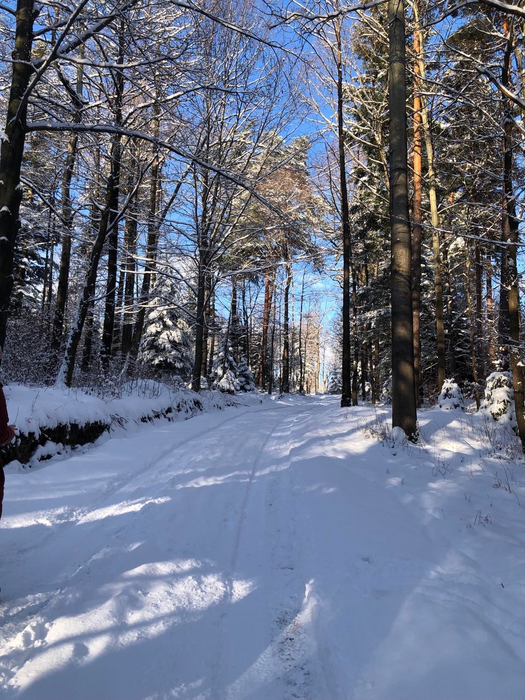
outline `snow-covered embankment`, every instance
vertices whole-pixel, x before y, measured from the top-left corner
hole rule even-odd
[[[165,385],[154,382],[144,382],[132,386],[121,398],[104,399],[79,389],[38,388],[19,385],[11,385],[4,388],[11,422],[16,424],[19,434],[16,440],[4,450],[4,460],[10,471],[31,467],[83,445],[97,441],[101,437],[117,429],[162,418],[172,421],[190,418],[204,411],[223,408],[234,403],[233,397],[216,392],[205,392],[198,394],[189,390],[173,390]]]

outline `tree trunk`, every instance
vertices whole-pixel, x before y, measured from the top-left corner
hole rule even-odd
[[[368,347],[365,339],[364,338],[361,344],[361,389],[362,397],[363,401],[366,401],[367,388],[368,368],[368,358],[367,351]]]
[[[374,379],[376,387],[376,397],[379,399],[381,396],[381,387],[379,379],[379,331],[376,330],[374,340],[374,357],[375,375]]]
[[[55,245],[54,241],[55,227],[55,220],[53,217],[53,238],[51,242],[50,257],[50,261],[48,279],[47,308],[46,314],[48,322],[48,333],[52,333],[51,322],[51,311],[53,299],[54,278],[53,271],[53,265]]]
[[[91,297],[88,302],[88,306],[85,323],[84,338],[84,342],[81,363],[81,370],[84,374],[89,370],[93,348],[93,340],[95,323],[94,302],[94,297]],[[92,196],[90,219],[90,236],[97,237],[97,233],[100,226],[101,219],[101,215],[98,203],[98,199],[100,192],[100,184],[97,176],[95,192]],[[98,174],[100,170],[100,159],[101,155],[100,148],[97,148],[94,159],[95,163],[96,173]],[[96,273],[93,287],[96,288]]]
[[[494,370],[496,359],[496,351],[494,342],[495,336],[493,299],[492,284],[492,276],[493,272],[491,251],[489,251],[486,256],[486,273],[485,277],[486,281],[486,298],[488,345],[488,355],[490,371]]]
[[[498,341],[500,352],[508,347],[510,327],[509,326],[509,283],[508,260],[508,252],[506,246],[502,246],[500,256],[500,286],[499,305],[498,328]],[[507,233],[503,227],[505,226],[505,217],[503,217],[502,226],[502,241],[507,241]],[[502,207],[505,208],[505,200]]]
[[[338,17],[335,26],[337,77],[337,113],[338,135],[338,151],[339,165],[343,246],[343,298],[342,309],[343,321],[342,376],[342,392],[341,403],[342,407],[350,406],[352,402],[351,363],[350,296],[351,248],[351,236],[349,216],[349,203],[346,170],[345,138],[344,129],[344,108],[342,47],[341,26],[342,20]],[[357,398],[357,386],[354,380],[355,395],[354,405]]]
[[[443,289],[439,226],[439,216],[437,199],[433,141],[425,98],[420,95],[421,117],[426,152],[429,188],[429,201],[431,214],[432,232],[432,241],[434,272],[434,282],[436,313],[437,363],[437,392],[441,392],[442,385],[446,377],[446,348],[444,314]],[[417,63],[419,67],[418,75],[420,82],[425,79],[424,47],[422,30],[417,30],[418,38],[418,59]],[[414,8],[416,15],[416,20],[419,24],[417,3],[415,3]]]
[[[17,0],[16,19],[15,46],[12,55],[12,74],[5,130],[5,136],[1,139],[0,162],[0,347],[3,347],[5,341],[8,315],[13,285],[14,259],[14,250],[20,226],[19,214],[22,195],[22,188],[20,184],[20,175],[26,135],[27,104],[22,99],[28,87],[33,70],[31,59],[33,36],[33,26],[37,13],[34,7],[34,0]]]
[[[513,106],[511,100],[506,100],[503,117],[504,135],[503,147],[504,157],[504,171],[503,175],[504,189],[504,201],[503,220],[504,240],[509,244],[507,253],[509,290],[508,295],[508,308],[509,318],[508,323],[510,334],[510,360],[513,377],[514,396],[517,427],[523,451],[525,451],[525,400],[520,345],[519,273],[517,263],[517,250],[519,243],[519,222],[516,215],[516,201],[513,185],[513,119],[512,114]],[[507,44],[504,60],[502,83],[504,87],[508,87],[510,83],[510,65],[513,41],[513,30],[508,18],[504,18],[504,31],[507,36]]]
[[[61,343],[63,332],[65,312],[67,301],[71,254],[73,219],[73,211],[71,193],[71,186],[76,160],[78,140],[78,133],[72,132],[69,137],[67,154],[61,186],[62,210],[62,244],[53,328],[52,343],[52,349],[57,352]],[[74,105],[74,123],[80,123],[81,119],[82,99],[83,67],[80,63],[77,69],[77,80],[76,91],[70,90]]]
[[[476,347],[475,316],[472,302],[471,285],[471,259],[469,246],[467,248],[467,252],[465,265],[466,283],[467,305],[469,317],[470,333],[471,364],[473,379],[476,384],[478,383],[478,373],[476,353]],[[476,389],[475,394],[476,405],[479,410],[480,402],[478,390]]]
[[[392,426],[401,428],[412,439],[417,439],[417,424],[414,379],[412,299],[411,278],[411,237],[408,208],[406,109],[405,34],[404,2],[389,0],[388,7],[389,43],[390,174],[392,267],[391,265],[392,325]]]
[[[151,168],[148,214],[146,252],[140,299],[133,334],[131,350],[131,356],[137,358],[144,327],[146,308],[152,284],[152,278],[156,265],[159,231],[159,223],[157,215],[158,201],[158,191],[160,175],[160,157],[157,149]],[[154,107],[153,133],[157,139],[160,132],[160,108],[156,103]]]
[[[292,266],[288,259],[285,266],[286,276],[284,294],[283,338],[282,371],[281,393],[290,393],[290,339],[289,316],[289,304],[290,290],[292,282]]]
[[[273,306],[273,319],[271,336],[270,349],[270,354],[268,372],[268,394],[272,394],[273,390],[274,374],[274,354],[275,340],[276,318],[277,305],[275,296],[274,295]]]
[[[205,377],[207,376],[208,360],[208,347],[209,329],[210,307],[210,282],[209,275],[205,274],[205,302],[203,322],[202,354],[201,376]],[[231,321],[229,321],[230,325]]]
[[[124,301],[124,295],[126,275],[125,268],[120,265],[118,272],[118,280],[116,298],[116,306],[112,348],[113,354],[122,353],[122,325]],[[120,310],[118,313],[116,309]]]
[[[272,304],[275,281],[275,268],[266,271],[265,286],[265,293],[263,313],[262,332],[261,351],[259,369],[259,384],[262,389],[266,388],[268,357],[268,334]]]
[[[122,340],[121,351],[123,356],[127,355],[131,350],[133,330],[133,309],[135,298],[136,262],[138,227],[137,216],[137,212],[134,206],[130,206],[126,219],[124,239],[125,273],[123,315]]]
[[[56,381],[57,385],[65,384],[67,386],[71,386],[78,345],[80,340],[90,301],[94,295],[99,262],[108,233],[114,223],[112,219],[116,210],[115,197],[115,184],[118,180],[120,161],[115,156],[120,153],[120,136],[116,134],[113,138],[111,153],[111,168],[107,183],[105,206],[101,218],[97,235],[91,253],[86,276],[74,319],[71,326],[63,358]]]
[[[246,296],[246,279],[243,277],[242,294],[243,322],[244,342],[243,348],[244,354],[249,367],[250,365],[250,349],[251,351],[249,316],[247,305]]]
[[[94,310],[94,301],[92,298],[88,303],[88,308],[85,321],[84,340],[81,363],[81,370],[84,374],[89,370],[92,355],[93,347],[94,321],[95,323]]]
[[[208,317],[209,330],[210,346],[208,356],[208,361],[207,376],[211,375],[213,369],[213,365],[215,350],[216,333],[215,320],[215,293],[211,291],[210,296],[209,309],[210,309]]]
[[[230,334],[230,345],[232,349],[232,354],[235,362],[239,362],[239,339],[240,341],[239,328],[238,301],[237,281],[234,274],[231,278],[232,291],[231,292],[230,315],[230,323],[231,327]],[[208,302],[208,310],[211,310],[210,302]]]
[[[359,367],[359,348],[358,311],[357,288],[357,276],[353,261],[352,249],[350,246],[350,268],[352,280],[352,302],[353,334],[352,332],[353,350],[352,379],[351,393],[353,406],[358,406],[359,377],[358,373]]]
[[[443,248],[443,257],[442,255],[443,264],[442,268],[444,281],[444,296],[446,300],[448,339],[448,353],[449,371],[452,378],[456,377],[456,334],[454,325],[453,302],[453,298],[451,286],[451,274],[448,253],[448,243],[445,237]]]
[[[414,63],[413,105],[414,111],[413,164],[413,194],[412,217],[412,301],[413,323],[414,371],[415,394],[417,407],[421,406],[421,354],[420,321],[421,269],[422,209],[422,135],[421,98],[420,94],[421,88],[421,79],[419,65],[419,57],[421,53],[421,31],[418,27],[414,32],[413,42],[416,59]]]
[[[303,365],[303,394],[308,393],[308,384],[307,367],[308,347],[307,343],[308,333],[308,320],[307,320],[304,340]]]
[[[41,320],[42,332],[43,330],[44,314],[46,305],[47,283],[50,258],[50,240],[51,218],[51,210],[48,214],[47,233],[46,250],[45,254],[43,276],[42,293],[40,305],[41,305]]]
[[[304,395],[304,361],[302,347],[302,338],[303,316],[304,297],[305,281],[305,270],[303,270],[303,274],[301,290],[300,307],[299,329],[298,338],[299,366],[299,393]]]
[[[102,340],[102,360],[104,367],[108,368],[112,352],[114,333],[116,304],[115,299],[117,282],[118,246],[118,206],[120,190],[120,177],[122,153],[121,138],[115,138],[115,147],[112,151],[112,165],[114,176],[114,183],[113,196],[111,204],[112,208],[110,215],[110,225],[108,233],[108,255],[106,295]],[[122,69],[114,72],[113,78],[115,85],[115,126],[122,126],[122,105],[124,90],[124,74]],[[124,48],[125,44],[124,23],[122,19],[119,35],[118,63],[123,65],[125,52]]]
[[[368,359],[369,375],[370,392],[370,396],[372,403],[376,403],[377,397],[375,396],[374,385],[374,368],[373,349],[373,345],[372,340],[373,332],[370,324],[368,327],[367,355]]]
[[[201,249],[199,261],[196,318],[195,347],[195,353],[192,380],[192,390],[199,393],[201,386],[201,378],[203,355],[204,326],[205,322],[206,286],[206,261],[204,251]]]
[[[317,394],[319,390],[320,361],[320,328],[319,324],[317,328],[316,341],[316,357],[314,379],[314,394]]]
[[[475,279],[476,301],[476,325],[477,347],[477,358],[479,379],[485,379],[485,348],[483,322],[483,308],[482,287],[483,269],[481,259],[481,251],[479,243],[475,243]]]

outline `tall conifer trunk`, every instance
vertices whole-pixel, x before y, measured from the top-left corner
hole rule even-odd
[[[413,86],[414,92],[413,102],[414,114],[413,163],[412,250],[412,291],[413,325],[414,367],[414,376],[416,404],[419,408],[421,404],[420,388],[421,382],[421,354],[420,321],[421,266],[422,210],[422,145],[421,86],[421,80],[419,62],[419,56],[421,52],[421,29],[415,29],[413,42],[416,59],[414,63],[414,82]]]
[[[346,169],[346,163],[343,114],[344,108],[343,81],[341,19],[337,18],[335,25],[337,76],[337,113],[338,135],[338,149],[340,184],[342,229],[343,241],[343,302],[342,306],[343,322],[342,380],[342,388],[341,407],[350,406],[352,402],[352,390],[355,389],[355,403],[357,399],[357,381],[352,382],[351,372],[350,335],[350,282],[351,260],[351,237],[349,217],[349,202]]]
[[[471,282],[471,258],[470,249],[467,245],[467,251],[465,265],[466,288],[468,315],[469,313],[470,337],[471,365],[473,380],[477,386],[478,381],[478,362],[476,354],[476,341],[475,318],[474,307],[472,303]],[[480,400],[478,391],[476,387],[475,395],[476,405],[479,410]]]
[[[33,70],[31,62],[31,54],[33,38],[33,26],[37,13],[34,6],[34,0],[17,0],[15,46],[12,55],[12,74],[5,130],[5,137],[1,139],[0,162],[0,347],[4,346],[13,282],[14,250],[20,226],[19,212],[22,195],[22,189],[20,185],[20,176],[26,133],[27,103],[21,101],[28,87]]]
[[[287,249],[286,254],[286,260],[285,269],[286,275],[284,291],[283,329],[282,372],[281,389],[281,393],[290,393],[290,340],[289,307],[289,300],[292,281],[292,268]]]
[[[443,253],[442,258],[442,265],[444,298],[446,301],[446,311],[448,335],[448,348],[447,346],[449,373],[451,377],[455,377],[457,368],[456,356],[457,336],[454,324],[454,318],[453,297],[451,281],[452,274],[448,248],[449,242],[445,236],[442,249]]]
[[[483,324],[483,302],[482,289],[483,269],[481,259],[481,252],[479,243],[475,242],[475,277],[476,299],[476,324],[477,346],[478,373],[481,380],[485,379],[485,344]]]
[[[495,368],[496,355],[495,342],[494,310],[492,284],[493,267],[492,264],[492,256],[490,250],[487,253],[485,260],[486,297],[487,330],[488,334],[488,357],[490,372]]]
[[[508,325],[510,336],[510,362],[512,370],[516,418],[518,433],[525,452],[525,400],[520,345],[519,274],[517,264],[517,248],[519,244],[519,222],[516,215],[516,202],[513,183],[513,130],[512,103],[506,98],[504,106],[503,124],[504,134],[503,148],[504,156],[503,180],[504,188],[503,232],[504,239],[507,244],[508,306]],[[510,66],[514,36],[513,35],[513,23],[504,17],[503,29],[507,37],[507,44],[505,52],[502,80],[503,86],[508,87],[510,83]]]
[[[439,214],[438,210],[434,158],[434,147],[427,107],[425,98],[420,94],[421,124],[424,137],[427,160],[428,182],[428,192],[431,216],[435,298],[436,312],[437,362],[437,389],[439,394],[446,376],[446,348],[444,314],[443,285],[443,278],[441,248],[439,229]],[[423,30],[419,28],[419,17],[417,1],[413,6],[417,25],[414,41],[418,68],[417,74],[420,82],[424,81],[425,77],[424,43]]]
[[[301,287],[300,310],[298,338],[299,369],[299,393],[304,395],[304,366],[305,360],[304,360],[302,344],[303,314],[304,301],[305,281],[305,270],[303,270],[302,284]]]
[[[207,376],[211,375],[213,368],[216,338],[215,315],[215,294],[213,290],[210,292],[209,313],[208,319],[209,331],[209,346],[208,359]]]
[[[269,327],[275,281],[275,268],[266,271],[265,284],[265,293],[263,315],[261,352],[259,366],[259,385],[263,390],[266,386],[268,370],[268,351]]]
[[[390,123],[390,186],[391,208],[391,256],[392,334],[392,427],[400,427],[410,438],[417,439],[417,425],[414,376],[411,265],[411,236],[408,207],[407,146],[405,29],[404,2],[400,0],[389,0],[388,7],[389,42],[389,101]]]

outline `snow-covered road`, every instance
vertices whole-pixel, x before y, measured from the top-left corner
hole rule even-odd
[[[455,412],[434,411],[421,414],[424,448],[384,446],[365,433],[378,417],[371,407],[341,410],[335,397],[299,398],[205,415],[182,423],[140,427],[136,435],[112,439],[97,447],[29,474],[10,474],[0,537],[2,556],[0,566],[0,697],[40,700],[139,700],[169,698],[281,700],[521,700],[525,699],[525,497],[521,474],[512,473],[506,490],[502,463],[491,456],[475,424]],[[500,487],[494,488],[494,472],[500,475]]]

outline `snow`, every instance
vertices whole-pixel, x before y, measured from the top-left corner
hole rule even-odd
[[[452,243],[449,250],[449,254],[456,254],[462,252],[466,250],[467,246],[465,238],[458,236]]]
[[[0,568],[0,698],[91,700],[182,698],[356,700],[522,700],[525,683],[525,555],[523,461],[510,461],[491,439],[514,440],[514,435],[486,415],[436,409],[419,413],[420,445],[392,439],[389,407],[339,408],[339,397],[290,397],[204,414],[186,422],[142,424],[92,449],[34,472],[7,475]],[[515,446],[505,442],[505,454]]]
[[[232,348],[228,346],[221,349],[214,363],[212,374],[213,381],[212,385],[212,389],[217,389],[222,392],[233,394],[237,393],[240,389],[240,385],[237,378],[238,370],[237,364],[233,356]]]
[[[75,390],[65,391],[53,388],[35,388],[14,384],[4,387],[9,413],[10,420],[17,425],[20,432],[25,434],[34,433],[38,436],[42,428],[54,428],[61,424],[69,424],[73,421],[82,426],[90,422],[101,422],[109,425],[111,421],[110,414],[107,403],[98,397]]]
[[[438,403],[439,407],[448,410],[456,409],[464,406],[464,401],[463,395],[459,386],[453,379],[445,379],[442,386],[441,392],[438,398]]]
[[[115,421],[119,422],[140,421],[151,418],[169,408],[180,408],[185,418],[196,414],[192,400],[197,400],[209,410],[213,407],[222,408],[226,405],[220,396],[209,393],[197,394],[186,389],[179,391],[171,390],[165,385],[151,381],[147,383],[147,394],[137,393],[134,386],[133,392],[120,398],[105,400],[77,389],[35,388],[15,384],[4,387],[10,418],[15,423],[21,432],[27,434],[31,432],[38,434],[42,427],[52,428],[62,424],[70,424],[75,423],[81,426],[91,422],[101,422],[111,426]]]
[[[82,427],[90,423],[100,423],[112,431],[122,428],[134,428],[135,424],[163,417],[173,420],[191,418],[199,412],[225,408],[229,400],[216,392],[205,392],[198,394],[185,388],[177,390],[159,382],[143,380],[139,383],[123,387],[121,397],[106,400],[77,389],[68,389],[55,387],[39,388],[13,384],[4,387],[11,422],[17,426],[19,433],[27,436],[32,433],[37,437],[56,427],[76,425]],[[66,452],[63,447],[49,441],[39,448],[29,463],[33,466],[43,459]]]
[[[495,420],[508,426],[513,429],[516,427],[516,419],[514,401],[514,393],[512,373],[507,371],[493,372],[487,377],[484,398],[480,407],[482,411],[489,415]]]

